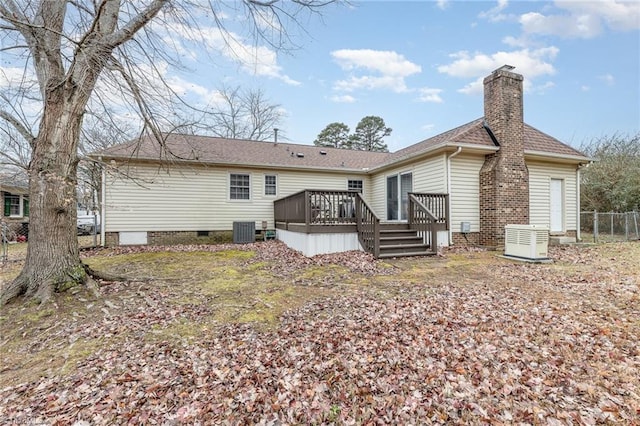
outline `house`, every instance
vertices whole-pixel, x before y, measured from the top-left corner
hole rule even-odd
[[[29,210],[28,185],[25,180],[14,174],[0,174],[0,202],[3,207],[0,216],[0,221],[3,225],[3,230],[6,230],[7,236],[13,238],[26,238],[28,235]]]
[[[161,244],[214,241],[230,234],[235,224],[249,224],[249,232],[275,229],[277,238],[308,255],[362,248],[380,257],[433,252],[436,245],[471,244],[493,247],[503,246],[505,224],[530,224],[548,228],[551,234],[574,240],[579,237],[579,199],[580,169],[591,161],[580,152],[523,122],[523,77],[506,66],[491,73],[484,81],[484,117],[392,153],[354,151],[276,142],[262,142],[166,133],[162,146],[149,136],[93,154],[104,161],[103,230],[106,244]]]

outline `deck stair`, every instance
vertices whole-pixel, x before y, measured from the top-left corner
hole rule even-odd
[[[435,253],[428,244],[424,244],[422,237],[419,236],[415,230],[410,229],[407,224],[396,224],[380,223],[380,253],[379,258],[405,257],[412,256],[416,256],[435,255]]]

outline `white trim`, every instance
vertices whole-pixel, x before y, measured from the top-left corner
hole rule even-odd
[[[227,198],[226,196],[228,202],[236,203],[245,203],[253,201],[252,192],[252,172],[246,172],[228,171],[227,176],[227,185],[226,192]],[[249,180],[249,199],[231,199],[231,175],[244,175],[248,176]]]
[[[589,158],[582,156],[576,155],[572,155],[553,153],[541,151],[528,150],[524,150],[525,156],[536,157],[541,157],[547,159],[569,160],[573,162],[589,162],[593,160]],[[534,159],[533,157],[529,159]]]
[[[276,198],[277,197],[279,192],[278,187],[279,178],[277,173],[263,173],[263,196]],[[275,177],[275,194],[267,194],[266,191],[267,186],[266,182],[266,178],[267,176],[271,176]],[[233,200],[236,201],[238,200]]]

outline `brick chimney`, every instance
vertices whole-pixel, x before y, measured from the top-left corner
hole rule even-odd
[[[506,65],[494,71],[484,79],[484,104],[485,126],[499,148],[497,152],[486,156],[480,175],[480,244],[489,247],[504,247],[504,227],[508,224],[529,224],[529,175],[524,159],[523,85],[523,76],[510,71],[514,68]]]

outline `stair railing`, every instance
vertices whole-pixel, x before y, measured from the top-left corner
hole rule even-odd
[[[373,254],[375,258],[378,258],[380,254],[380,220],[368,204],[361,195],[360,193],[357,193],[356,201],[355,203],[357,231],[359,240],[364,250]]]
[[[429,245],[432,252],[437,253],[437,229],[435,225],[438,221],[438,219],[430,209],[425,206],[420,199],[413,194],[409,194],[408,219],[408,224],[411,229],[415,230],[420,237],[422,237],[424,243]]]

